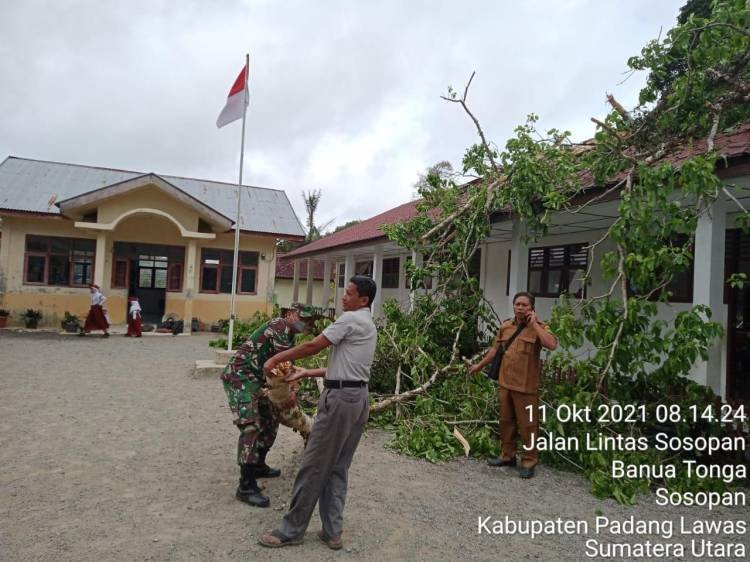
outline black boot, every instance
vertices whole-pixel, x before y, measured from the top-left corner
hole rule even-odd
[[[253,476],[261,478],[273,478],[281,475],[281,470],[269,467],[266,463],[266,456],[268,452],[268,449],[261,449],[259,452],[259,463],[250,465],[253,469]]]
[[[241,501],[257,507],[267,507],[271,504],[269,498],[263,495],[257,484],[253,471],[253,465],[243,464],[241,467],[241,476],[236,494],[236,498]]]

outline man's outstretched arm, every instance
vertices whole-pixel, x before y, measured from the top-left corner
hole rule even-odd
[[[298,359],[315,355],[332,344],[323,334],[316,336],[312,341],[305,342],[290,349],[277,354],[268,359],[263,365],[264,373],[270,376],[270,371],[283,362]]]
[[[321,368],[311,369],[301,368],[295,367],[291,373],[284,378],[285,381],[290,383],[298,380],[304,378],[325,377],[327,370],[326,368]]]

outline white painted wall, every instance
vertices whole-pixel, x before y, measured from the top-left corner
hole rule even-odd
[[[501,319],[512,317],[512,310],[508,303],[509,299],[506,295],[508,254],[511,245],[509,241],[486,244],[487,257],[483,262],[486,268],[482,273],[485,295]],[[529,248],[596,242],[603,236],[604,231],[593,231],[585,233],[549,236],[535,242],[529,242]],[[614,245],[602,243],[597,247],[592,272],[592,284],[587,288],[588,296],[599,295],[609,290],[612,281],[606,283],[602,277],[600,265],[601,256],[607,251],[614,249]],[[692,309],[692,303],[658,304],[657,319],[672,323],[678,313]],[[536,297],[536,309],[540,318],[547,322],[550,318],[553,307],[559,299]],[[721,365],[722,395],[725,390],[726,381],[727,351],[726,341],[721,342]],[[722,317],[727,318],[727,306],[723,304],[724,308]],[[619,286],[614,290],[619,294]],[[582,350],[588,349],[585,345]]]

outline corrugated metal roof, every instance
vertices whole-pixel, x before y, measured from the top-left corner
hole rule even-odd
[[[25,211],[59,214],[59,210],[54,203],[120,182],[144,175],[144,172],[139,172],[27,159],[10,156],[0,164],[0,208]],[[250,186],[243,186],[240,226],[242,230],[292,236],[304,236],[304,231],[284,191]],[[158,175],[162,178],[226,217],[234,224],[236,217],[236,186],[227,183],[172,176]]]

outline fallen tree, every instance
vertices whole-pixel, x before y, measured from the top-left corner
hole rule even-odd
[[[595,408],[599,405],[639,403],[651,408],[664,401],[684,407],[708,407],[717,401],[710,389],[689,381],[688,374],[695,362],[706,359],[710,348],[723,331],[706,306],[694,306],[667,322],[657,318],[658,302],[669,300],[672,281],[691,267],[697,223],[721,196],[736,206],[738,228],[750,226],[750,214],[716,174],[723,161],[717,142],[725,132],[750,120],[750,11],[745,0],[712,1],[708,18],[689,14],[661,40],[653,41],[627,63],[632,71],[650,72],[637,106],[629,110],[609,94],[610,113],[602,119],[592,118],[598,129],[592,141],[574,143],[569,132],[556,129],[540,130],[532,113],[501,150],[489,141],[467,101],[474,74],[460,93],[450,88],[444,99],[461,107],[475,125],[480,142],[466,149],[460,174],[431,173],[419,187],[418,217],[404,223],[383,228],[391,241],[424,257],[423,262],[406,264],[414,305],[406,312],[393,302],[384,303],[385,324],[381,327],[372,380],[375,420],[395,429],[396,448],[434,461],[451,457],[469,447],[474,454],[497,454],[497,441],[488,422],[496,418],[493,385],[481,378],[465,379],[466,363],[486,346],[499,320],[482,295],[474,266],[479,245],[490,233],[490,217],[494,212],[518,221],[532,241],[546,235],[555,216],[578,214],[607,198],[616,198],[619,216],[585,247],[588,267],[579,279],[581,293],[563,295],[553,311],[551,322],[562,349],[547,360],[542,400],[552,409],[562,404]],[[658,483],[671,490],[721,488],[727,484],[715,480],[688,479],[682,467],[672,479],[612,478],[609,468],[614,459],[644,465],[676,462],[676,458],[650,450],[642,452],[586,451],[547,455],[545,460],[582,471],[591,481],[595,493],[632,504],[638,492]],[[549,418],[542,430],[582,436],[594,431],[648,436],[656,430],[654,423],[562,424]],[[721,434],[728,429],[714,420],[675,421],[668,429],[678,435]],[[593,263],[599,263],[608,289],[594,295],[591,283]],[[458,425],[468,446],[458,442],[450,431]]]

